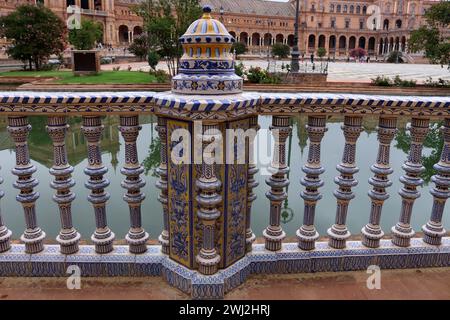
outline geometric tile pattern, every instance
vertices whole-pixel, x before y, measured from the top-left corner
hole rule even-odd
[[[101,255],[96,253],[94,246],[82,245],[78,253],[73,255],[60,254],[58,245],[46,245],[43,251],[37,254],[26,254],[23,244],[13,244],[10,251],[0,254],[0,276],[17,277],[66,277],[67,266],[76,265],[81,268],[81,276],[90,277],[135,276],[135,277],[160,276],[171,285],[190,295],[194,299],[222,299],[226,293],[243,284],[250,274],[275,274],[364,270],[371,265],[377,265],[382,269],[423,268],[430,267],[450,267],[450,237],[444,237],[440,246],[427,245],[421,238],[411,238],[411,246],[406,248],[394,246],[390,240],[381,240],[380,248],[368,248],[362,245],[360,241],[348,241],[345,249],[335,249],[329,246],[327,242],[317,242],[314,251],[304,251],[298,248],[297,243],[283,243],[282,250],[275,252],[267,251],[262,244],[253,244],[253,250],[242,259],[225,269],[220,270],[212,276],[206,276],[182,266],[161,253],[161,246],[148,246],[148,251],[144,254],[137,255],[129,253],[128,246],[115,246],[113,252]]]
[[[160,93],[144,91],[120,92],[60,92],[0,91],[0,113],[58,113],[99,112],[117,113],[128,112],[160,112],[177,115],[183,112],[195,118],[195,114],[202,114],[231,112],[237,114],[247,111],[269,114],[282,112],[287,114],[292,113],[324,112],[339,113],[343,111],[347,113],[380,113],[400,115],[442,115],[450,113],[450,97],[426,96],[379,95],[336,93],[269,93],[247,92],[240,94],[224,96],[216,99],[192,95],[177,95],[167,92]]]

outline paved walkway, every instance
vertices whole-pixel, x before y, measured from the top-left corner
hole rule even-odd
[[[442,68],[440,65],[420,64],[401,64],[379,63],[354,63],[337,62],[329,64],[329,70],[328,81],[346,81],[369,82],[378,75],[385,75],[391,77],[398,75],[403,79],[412,80],[416,80],[419,84],[425,81],[431,76],[435,82],[440,78],[450,81],[450,72],[446,67]],[[145,62],[140,62],[136,63],[121,64],[121,70],[126,70],[130,65],[133,71],[148,71],[150,66]],[[249,60],[243,62],[246,68],[253,66],[258,66],[262,68],[267,68],[267,61],[261,60]],[[117,65],[103,65],[101,69],[110,70]],[[165,63],[160,63],[157,68],[167,70]],[[277,61],[277,69],[281,68],[283,62]]]
[[[355,272],[327,273],[288,275],[264,275],[252,276],[246,283],[227,295],[226,299],[248,300],[257,299],[281,299],[285,300],[334,299],[342,300],[353,299],[363,300],[372,299],[381,299],[398,300],[413,299],[450,300],[450,268],[439,269],[383,270],[381,276],[381,290],[367,290],[366,282],[369,275],[365,271]],[[161,278],[90,278],[82,279],[80,290],[67,290],[65,278],[0,278],[0,300],[17,299],[41,299],[45,300],[60,299],[66,300],[73,299],[137,299],[141,300],[156,299],[189,299],[189,296],[169,286]]]

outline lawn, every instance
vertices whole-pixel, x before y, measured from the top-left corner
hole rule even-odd
[[[15,77],[31,76],[40,77],[55,77],[59,78],[54,83],[61,84],[146,84],[156,82],[156,78],[148,73],[144,72],[130,71],[101,71],[98,75],[82,76],[74,76],[71,71],[12,71],[10,72],[0,72],[0,76]]]

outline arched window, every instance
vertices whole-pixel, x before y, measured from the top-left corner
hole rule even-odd
[[[356,8],[356,14],[360,14],[361,10],[360,6],[358,5]]]
[[[363,6],[362,12],[364,15],[367,14],[367,7],[365,6]]]
[[[350,11],[349,11],[352,15],[354,12],[354,6],[352,5],[350,5]]]
[[[330,12],[334,12],[335,8],[334,4],[330,4],[330,10],[329,8]]]
[[[343,7],[343,13],[347,13],[348,9],[348,7],[349,6],[345,5]]]
[[[337,12],[340,13],[341,11],[341,5],[337,5]]]

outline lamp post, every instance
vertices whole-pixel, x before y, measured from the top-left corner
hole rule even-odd
[[[294,44],[291,55],[291,72],[299,72],[299,59],[300,55],[298,43],[299,41],[299,16],[300,4],[300,0],[296,0],[296,11],[294,29],[295,27],[294,34]]]
[[[268,38],[267,49],[267,71],[269,71],[270,67],[270,48],[272,40],[272,36],[269,37],[271,38]],[[271,20],[269,19],[267,22],[267,26],[269,27],[267,29],[268,33],[266,34],[271,35],[270,30]]]
[[[219,10],[220,14],[220,20],[223,24],[224,21],[223,16],[225,11],[224,10],[223,6],[221,6]]]

